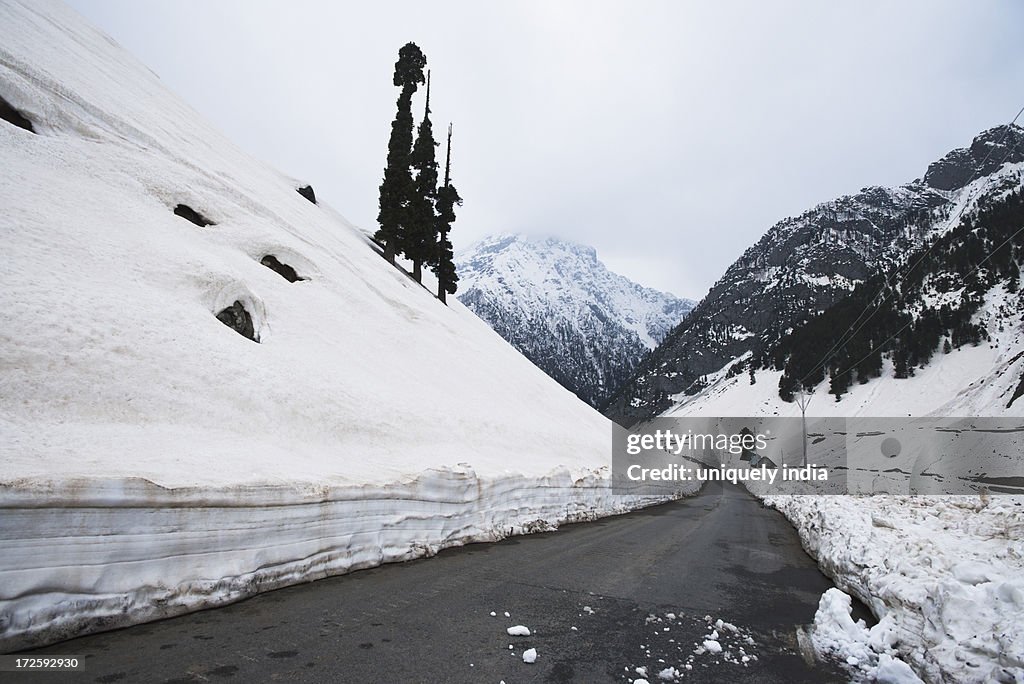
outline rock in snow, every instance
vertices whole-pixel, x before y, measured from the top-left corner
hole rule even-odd
[[[654,501],[609,494],[608,421],[558,386],[455,300],[446,307],[383,260],[367,237],[324,203],[313,204],[294,191],[298,183],[239,150],[164,87],[154,74],[60,3],[0,2],[0,89],[6,102],[32,122],[35,134],[0,119],[0,226],[6,256],[1,286],[0,464],[0,650],[7,651],[231,601],[260,591],[354,569],[421,556],[470,541],[499,539],[531,522],[593,518]],[[292,283],[260,262],[269,253],[304,278]],[[226,308],[250,330],[255,344],[216,320]],[[204,228],[173,214],[178,205],[193,207],[212,220]]]

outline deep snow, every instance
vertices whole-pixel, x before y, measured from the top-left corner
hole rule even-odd
[[[69,9],[56,3],[6,0],[0,4],[0,94],[34,123],[38,136],[0,121],[0,229],[6,253],[0,301],[0,651],[164,616],[351,569],[428,554],[442,547],[551,527],[561,522],[615,513],[653,501],[651,496],[612,497],[608,485],[610,423],[536,369],[454,299],[448,307],[379,257],[367,237],[327,206],[312,204],[296,191],[301,185],[237,149],[161,85],[159,78]],[[237,335],[214,316],[237,300],[251,313],[259,344]],[[305,278],[293,284],[259,262],[270,254]],[[192,207],[215,223],[201,228],[173,213],[179,203]]]
[[[840,588],[867,604],[880,621],[869,630],[849,619],[849,602],[834,588],[822,598],[812,638],[820,651],[857,659],[849,664],[860,678],[878,677],[877,667],[899,670],[892,657],[908,662],[922,679],[932,682],[1024,682],[1024,496],[864,496],[766,496],[766,503],[782,512],[796,525],[805,547]]]

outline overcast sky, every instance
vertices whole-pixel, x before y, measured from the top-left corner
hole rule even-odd
[[[317,194],[362,228],[374,229],[378,195],[398,90],[391,83],[398,49],[409,40],[420,45],[433,72],[432,117],[438,137],[454,121],[453,179],[465,200],[451,235],[457,249],[493,232],[522,232],[554,235],[595,246],[606,265],[644,284],[698,300],[738,255],[779,219],[868,185],[895,185],[922,176],[929,162],[988,128],[1009,121],[1024,103],[1024,3],[1009,0],[885,2],[684,2],[680,1],[368,2],[253,0],[74,0],[69,3],[155,71],[163,81],[243,148],[292,175],[313,184]],[[422,89],[413,103],[417,120],[422,114]]]

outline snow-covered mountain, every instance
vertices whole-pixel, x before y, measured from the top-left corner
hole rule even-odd
[[[51,1],[0,1],[0,228],[5,256],[0,290],[0,652],[230,601],[253,593],[388,561],[415,558],[449,546],[621,511],[646,500],[610,495],[607,419],[560,387],[456,301],[446,306],[379,256],[372,243],[306,187],[239,150],[162,85],[158,77],[67,7]]]
[[[789,405],[769,398],[778,395],[780,373],[771,370],[772,378],[760,377],[758,369],[772,369],[781,340],[843,299],[875,274],[895,274],[911,253],[957,227],[964,215],[970,215],[1020,187],[1024,153],[1024,130],[1016,126],[1000,126],[981,133],[968,148],[954,150],[929,166],[924,177],[896,188],[874,187],[822,204],[794,218],[788,218],[773,226],[758,242],[743,253],[679,327],[644,361],[631,381],[604,407],[605,414],[627,425],[678,406],[728,415],[754,410],[754,404],[787,413]],[[929,386],[931,392],[924,403],[912,402],[897,409],[904,415],[924,408],[936,409],[998,367],[999,359],[993,357],[968,378],[951,366],[936,374],[955,381],[941,387]],[[726,378],[734,386],[747,385],[724,402],[704,403]],[[892,397],[919,390],[920,377],[893,393],[876,386],[871,390],[854,388],[853,397],[867,392]],[[895,404],[886,409],[861,399],[863,411],[897,411]],[[754,369],[755,389],[740,374]],[[985,309],[976,315],[997,317],[1001,314]],[[1020,322],[1003,321],[1004,332]],[[825,354],[829,345],[807,352]]]
[[[530,360],[565,387],[596,407],[628,378],[641,358],[659,343],[691,310],[694,303],[638,284],[609,270],[598,258],[594,248],[555,238],[542,238],[519,235],[496,235],[484,239],[456,253],[456,263],[460,279],[459,299]]]

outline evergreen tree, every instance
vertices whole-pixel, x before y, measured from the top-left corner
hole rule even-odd
[[[403,251],[413,263],[413,276],[417,282],[421,282],[422,267],[423,263],[432,263],[437,249],[438,235],[438,221],[435,211],[435,201],[437,193],[437,166],[435,154],[436,143],[433,136],[430,118],[430,75],[428,70],[425,112],[412,151],[410,160],[415,175],[412,184],[412,191],[409,202],[408,224],[400,241]]]
[[[456,218],[454,207],[462,204],[462,200],[451,180],[450,172],[452,129],[451,123],[448,130],[447,148],[444,184],[437,190],[438,242],[433,264],[438,281],[438,290],[437,295],[441,302],[446,302],[446,294],[454,294],[457,290],[458,276],[455,268],[452,244],[447,237]]]
[[[784,372],[780,377],[779,386],[779,396],[784,402],[791,403],[794,401],[794,394],[798,385],[798,380]]]
[[[1007,292],[1012,293],[1018,292],[1020,285],[1020,275],[1019,268],[1014,261],[1010,261],[1007,267],[1007,283],[1006,288]]]
[[[842,395],[849,389],[850,377],[848,372],[843,373],[837,369],[833,369],[830,380],[830,393],[834,395],[837,402],[841,399]]]
[[[411,109],[412,97],[420,83],[424,82],[423,70],[426,64],[426,59],[419,47],[410,42],[401,48],[395,67],[393,83],[402,89],[397,102],[397,113],[392,125],[388,149],[387,164],[380,190],[378,222],[380,226],[374,238],[384,244],[384,256],[393,263],[408,220],[408,212],[413,180],[410,169],[410,160],[413,137],[413,119]]]

